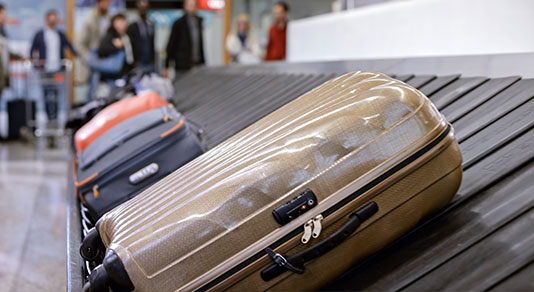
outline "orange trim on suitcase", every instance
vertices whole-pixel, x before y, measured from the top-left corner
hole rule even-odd
[[[86,179],[80,182],[75,182],[75,186],[78,187],[82,186],[86,184],[98,176],[98,173],[95,173]]]
[[[166,136],[179,129],[184,123],[183,119],[182,121],[181,119],[180,122],[172,128],[166,131],[159,136],[162,138]]]
[[[73,183],[76,187],[77,179],[77,163],[78,159],[75,157],[72,161],[72,166],[73,175],[72,177]],[[74,192],[75,196],[78,196],[78,189],[76,188],[74,188]]]
[[[95,185],[93,188],[93,195],[95,199],[98,199],[99,195],[98,187]]]

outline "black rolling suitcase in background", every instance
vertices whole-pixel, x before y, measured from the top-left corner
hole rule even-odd
[[[6,118],[7,125],[1,125],[2,129],[0,134],[0,138],[11,140],[19,139],[21,136],[21,129],[28,126],[27,121],[35,118],[35,102],[22,99],[15,99],[7,102],[7,120]],[[5,121],[0,121],[2,123]]]
[[[91,219],[96,220],[109,210],[132,197],[186,163],[203,153],[204,149],[196,133],[179,112],[173,106],[162,106],[133,117],[117,125],[101,136],[90,145],[78,156],[76,185],[78,194],[90,211]]]

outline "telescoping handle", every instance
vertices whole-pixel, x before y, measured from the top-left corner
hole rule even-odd
[[[325,254],[337,246],[350,236],[365,221],[378,212],[378,206],[375,202],[371,202],[349,215],[349,221],[346,223],[338,230],[322,241],[315,245],[292,256],[286,257],[274,252],[269,248],[265,251],[272,257],[275,262],[266,268],[261,272],[261,276],[264,281],[268,281],[280,275],[287,270],[291,271],[298,274],[302,274],[305,270],[304,264],[315,258]]]

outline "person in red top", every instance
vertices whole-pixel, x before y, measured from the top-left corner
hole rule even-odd
[[[286,55],[286,38],[287,18],[289,10],[288,4],[284,2],[277,2],[273,7],[273,15],[275,20],[269,31],[269,40],[266,53],[265,59],[266,61],[277,60],[284,60]]]

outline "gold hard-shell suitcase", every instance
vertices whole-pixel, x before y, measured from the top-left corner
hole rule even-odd
[[[330,80],[262,119],[160,181],[136,197],[104,215],[81,247],[82,254],[97,254],[96,242],[101,241],[106,250],[103,263],[92,272],[85,291],[106,291],[108,286],[116,290],[159,291],[230,290],[236,291],[305,290],[319,288],[335,278],[359,260],[381,249],[414,226],[420,219],[445,206],[455,194],[461,182],[461,154],[451,126],[423,94],[409,85],[378,73],[355,72]]]

